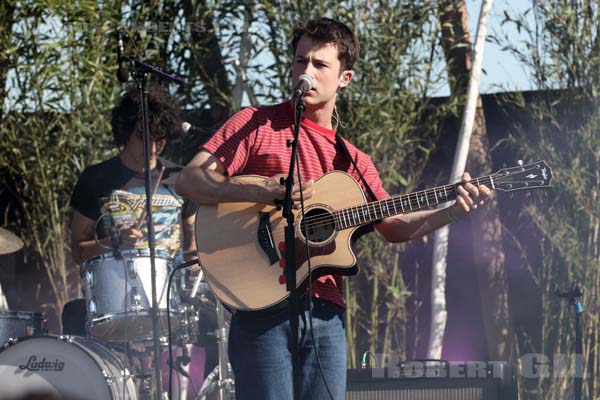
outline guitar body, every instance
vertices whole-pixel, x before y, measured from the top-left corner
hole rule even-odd
[[[282,261],[285,261],[284,240],[285,221],[280,210],[273,206],[243,202],[200,206],[195,222],[197,250],[208,284],[219,300],[233,309],[248,310],[260,310],[277,304],[288,296]],[[305,216],[295,211],[296,278],[298,286],[303,284],[309,273],[309,258],[313,277],[334,272],[345,276],[357,273],[356,260],[350,245],[353,233],[360,226],[395,215],[404,214],[431,207],[456,199],[458,184],[451,184],[384,199],[367,203],[361,188],[354,178],[343,172],[333,171],[316,180],[314,197],[305,202]],[[550,187],[553,171],[543,160],[532,163],[503,169],[491,175],[470,180],[472,184],[506,192]],[[257,182],[266,178],[255,176],[241,176],[232,179],[248,182]]]
[[[243,310],[258,310],[272,306],[287,298],[288,294],[280,260],[285,259],[284,242],[284,230],[287,223],[277,208],[269,205],[240,202],[203,205],[198,210],[195,224],[197,249],[208,285],[219,300],[231,308]],[[324,275],[335,270],[337,274],[350,275],[357,272],[355,267],[356,259],[350,246],[351,237],[356,228],[337,231],[333,223],[326,225],[331,211],[366,203],[366,199],[358,183],[347,173],[336,171],[326,174],[314,183],[315,193],[313,198],[305,201],[307,221],[325,221],[324,225],[311,229],[311,222],[307,222],[310,252],[311,268],[314,274]],[[302,233],[299,212],[295,210],[297,269],[296,279],[299,287],[304,281],[309,273],[305,239]],[[266,179],[258,176],[240,176],[232,179],[250,182]]]

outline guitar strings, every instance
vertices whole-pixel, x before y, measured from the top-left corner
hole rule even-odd
[[[402,209],[402,203],[408,200],[409,212],[419,210],[425,208],[430,207],[430,200],[434,200],[436,204],[443,203],[437,199],[436,194],[447,188],[455,191],[460,182],[452,185],[447,185],[419,191],[405,195],[400,195],[383,200],[359,205],[335,211],[332,213],[305,218],[305,228],[308,229],[332,224],[332,220],[335,226],[343,225],[342,229],[362,225],[366,223],[367,220],[372,219],[369,207],[373,205],[373,211],[377,217],[377,208],[378,206],[383,218],[383,210],[382,205],[385,204],[388,215],[390,206],[394,208],[394,214],[406,213],[405,209],[400,213],[397,212],[398,205]],[[479,185],[497,182],[510,176],[514,175],[508,171],[504,174],[494,174],[484,177],[477,178],[471,181]],[[418,200],[423,197],[418,194],[425,193],[425,202],[428,205],[420,205]],[[410,199],[413,195],[417,201],[417,208],[412,208],[413,201]],[[519,173],[527,172],[524,170],[520,170]],[[347,226],[346,219],[351,223]],[[455,200],[455,197],[447,201]],[[363,218],[365,222],[361,222]],[[358,218],[358,223],[355,222]]]
[[[346,218],[350,221],[354,215],[359,221],[358,225],[356,223],[346,226],[348,227],[362,225],[359,219],[371,219],[371,211],[377,215],[376,208],[378,206],[383,218],[382,204],[386,204],[387,208],[401,209],[403,200],[407,200],[412,205],[411,196],[418,200],[423,197],[418,195],[424,192],[427,205],[421,205],[416,208],[412,208],[408,211],[415,211],[429,207],[430,200],[440,203],[436,194],[447,189],[453,190],[449,195],[456,195],[456,188],[458,184],[453,185],[446,185],[430,189],[427,189],[404,195],[397,196],[375,202],[369,203],[334,211],[334,213],[305,218],[305,228],[308,229],[329,225],[333,222],[337,227],[338,221],[342,222]],[[497,175],[493,175],[483,178],[477,178],[478,185],[491,183],[493,178],[497,178]],[[344,218],[344,212],[348,213],[348,216]],[[373,211],[369,210],[369,207],[373,207]]]

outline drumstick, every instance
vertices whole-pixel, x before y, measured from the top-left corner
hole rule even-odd
[[[195,281],[194,285],[190,294],[190,298],[195,298],[199,288],[200,284],[203,279],[203,270],[201,269],[199,273],[196,277],[196,281]]]
[[[160,168],[158,178],[153,187],[151,193],[151,197],[155,194],[158,187],[162,178],[163,173],[165,169],[164,165],[161,165],[161,170]],[[147,209],[148,208],[144,207],[141,214],[138,218],[136,222],[136,228],[139,227],[146,215],[146,211]]]
[[[197,256],[197,250],[187,250],[182,252],[182,255],[184,259],[187,259],[188,256]]]

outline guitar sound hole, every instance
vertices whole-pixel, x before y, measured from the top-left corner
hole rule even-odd
[[[333,236],[336,231],[334,217],[328,210],[320,208],[313,208],[308,211],[301,223],[301,230],[304,237],[307,237],[310,242],[318,243],[326,241]]]

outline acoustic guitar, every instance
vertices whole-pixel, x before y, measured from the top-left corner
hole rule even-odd
[[[198,211],[195,224],[198,255],[208,284],[217,298],[231,308],[241,310],[260,310],[277,304],[288,297],[283,268],[285,263],[284,240],[285,220],[276,206],[244,202],[201,205]],[[302,285],[309,274],[309,257],[311,277],[335,273],[343,275],[357,274],[356,258],[351,248],[351,237],[359,227],[395,215],[417,211],[456,199],[458,183],[391,197],[380,201],[368,202],[358,182],[345,172],[334,171],[324,175],[315,182],[315,196],[305,201],[304,218],[299,211],[295,211],[296,275],[298,285]],[[474,179],[470,183],[506,192],[550,187],[552,170],[543,160],[529,164],[503,169],[491,175]],[[267,179],[257,176],[239,176],[231,179],[249,182]]]

